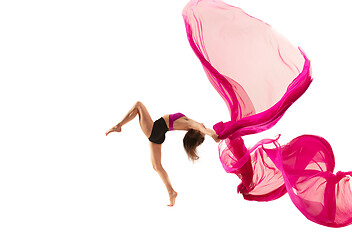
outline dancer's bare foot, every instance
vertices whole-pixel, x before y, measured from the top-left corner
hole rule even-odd
[[[175,200],[177,196],[178,195],[176,191],[172,192],[174,193],[169,194],[170,200],[170,204],[166,206],[170,206],[170,207],[174,206],[175,202]]]
[[[113,127],[109,130],[106,132],[106,137],[109,133],[114,132],[121,132],[121,126],[122,125],[118,124],[117,125]]]

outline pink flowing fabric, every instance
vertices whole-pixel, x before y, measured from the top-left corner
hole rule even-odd
[[[226,172],[236,174],[242,181],[237,190],[248,200],[267,201],[276,199],[288,192],[293,203],[308,219],[322,225],[333,227],[341,227],[352,223],[352,194],[349,182],[349,176],[352,172],[339,172],[333,175],[334,165],[334,155],[328,142],[320,137],[309,135],[300,136],[285,145],[280,146],[278,139],[263,139],[250,149],[245,146],[242,136],[258,133],[267,130],[276,124],[287,110],[307,89],[312,81],[309,60],[301,50],[295,47],[286,39],[272,29],[270,25],[245,13],[242,9],[229,5],[219,0],[192,0],[184,7],[183,14],[189,43],[202,64],[206,74],[211,83],[226,103],[230,113],[231,120],[227,122],[218,122],[213,128],[222,140],[219,145],[219,154],[221,162]]]

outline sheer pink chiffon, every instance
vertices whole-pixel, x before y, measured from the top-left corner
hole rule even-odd
[[[310,61],[301,50],[296,48],[282,36],[273,30],[271,26],[247,14],[239,8],[231,6],[219,0],[191,0],[184,9],[183,13],[188,39],[193,50],[201,62],[208,78],[214,87],[224,100],[230,112],[231,121],[214,124],[214,129],[222,140],[219,145],[219,153],[221,162],[225,170],[230,173],[235,173],[243,182],[238,186],[238,190],[246,200],[267,201],[276,199],[288,192],[291,199],[295,205],[308,219],[323,225],[333,227],[341,227],[352,223],[352,193],[350,188],[348,175],[352,175],[352,172],[333,174],[334,166],[334,155],[328,142],[321,137],[306,135],[298,137],[284,146],[279,146],[278,139],[264,139],[248,150],[241,137],[247,135],[264,131],[275,125],[280,119],[288,108],[306,91],[312,81],[310,69]]]

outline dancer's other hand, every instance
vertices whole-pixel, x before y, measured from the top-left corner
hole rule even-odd
[[[214,132],[216,131],[214,131],[211,137],[213,138],[215,142],[219,143],[221,141],[218,137],[218,135]]]

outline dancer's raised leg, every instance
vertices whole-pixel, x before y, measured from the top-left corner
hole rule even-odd
[[[127,123],[135,118],[138,113],[139,116],[139,122],[142,130],[144,134],[148,137],[150,136],[152,130],[153,124],[153,122],[146,108],[142,103],[138,101],[135,104],[121,121],[116,125],[106,132],[106,136],[107,135],[112,132],[121,132],[121,127]]]
[[[175,204],[175,200],[177,196],[177,193],[173,188],[167,173],[163,168],[161,164],[161,144],[157,144],[150,142],[151,158],[152,164],[154,169],[159,175],[166,187],[169,195],[170,200],[170,204],[167,206],[172,206]]]

